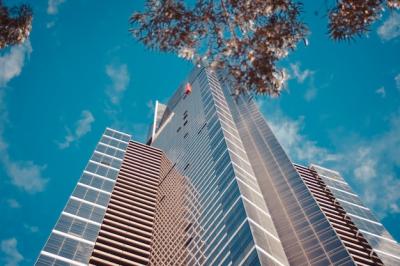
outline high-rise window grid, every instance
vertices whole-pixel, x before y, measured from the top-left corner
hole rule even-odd
[[[400,251],[398,244],[352,190],[348,183],[337,172],[315,165],[306,168],[292,163],[261,114],[252,97],[245,94],[233,98],[228,74],[198,67],[177,90],[166,105],[156,102],[155,115],[147,142],[150,146],[131,141],[129,135],[107,127],[37,261],[38,265],[164,265],[375,265],[399,265]],[[188,95],[183,89],[188,82],[193,88]]]

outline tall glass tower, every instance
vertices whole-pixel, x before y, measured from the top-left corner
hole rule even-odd
[[[203,68],[195,68],[166,104],[156,103],[154,119],[150,128],[147,145],[130,140],[130,135],[110,129],[106,130],[78,184],[38,259],[37,265],[295,265],[400,265],[400,249],[397,243],[351,189],[339,173],[316,165],[306,167],[292,163],[277,140],[252,99],[247,95],[232,98],[229,76]]]
[[[337,172],[328,170],[314,165],[309,169],[318,180],[319,189],[304,176],[304,168],[293,164],[279,143],[256,105],[248,94],[233,98],[228,75],[211,71],[205,68],[196,68],[171,98],[166,106],[160,104],[162,112],[156,112],[151,138],[151,145],[162,149],[172,161],[176,163],[176,167],[187,179],[197,193],[199,222],[201,234],[195,239],[202,249],[188,247],[189,253],[201,253],[202,257],[193,258],[188,265],[200,264],[209,265],[351,265],[400,265],[400,249],[397,243],[358,198]],[[191,93],[186,93],[186,83],[191,84]],[[322,183],[323,176],[330,176]]]

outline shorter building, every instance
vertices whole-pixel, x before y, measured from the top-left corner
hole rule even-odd
[[[107,128],[100,140],[95,150],[38,258],[36,265],[166,265],[177,264],[184,265],[200,253],[189,253],[187,248],[194,238],[199,238],[201,231],[196,220],[198,216],[196,201],[196,194],[184,176],[180,175],[162,151],[156,148],[130,140],[130,135],[111,129]],[[201,246],[195,246],[194,250],[201,250]]]
[[[295,164],[296,169],[311,192],[318,205],[332,226],[355,263],[358,265],[399,265],[400,261],[400,251],[397,243],[386,230],[382,224],[375,218],[370,209],[364,206],[358,196],[352,190],[349,185],[338,172],[319,166],[312,164],[309,168]]]
[[[35,265],[87,265],[94,248],[100,229],[104,228],[103,221],[117,178],[122,163],[130,140],[130,135],[110,129],[106,129],[90,159],[69,199],[37,260]]]

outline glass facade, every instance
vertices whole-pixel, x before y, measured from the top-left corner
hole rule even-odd
[[[272,219],[272,223],[275,227],[289,263],[293,265],[333,264],[350,265],[354,264],[350,256],[326,218],[320,210],[318,205],[305,184],[295,169],[289,158],[279,143],[256,105],[250,96],[245,95],[235,98],[231,97],[231,89],[226,75],[219,73],[221,88],[238,131],[238,136],[243,143],[244,151],[248,157],[249,166],[254,172],[255,180],[260,188],[261,199],[268,208]]]
[[[87,265],[95,243],[114,185],[130,136],[126,134],[107,128],[100,140],[73,192],[68,201],[37,260],[35,265]]]
[[[364,206],[359,198],[352,190],[348,184],[338,172],[316,165],[311,165],[310,169],[314,170],[331,191],[338,203],[345,211],[348,217],[356,226],[359,232],[368,242],[374,251],[379,257],[385,265],[400,265],[400,246],[392,237],[371,211],[370,209]]]
[[[321,208],[326,202],[315,197],[308,184],[300,175],[279,143],[251,97],[245,94],[238,97],[232,97],[229,76],[221,72],[217,73],[204,68],[196,68],[183,84],[190,83],[192,87],[191,94],[185,95],[183,85],[175,93],[164,108],[164,114],[157,113],[157,125],[152,138],[152,145],[163,150],[174,163],[179,172],[186,177],[188,187],[193,188],[199,218],[194,218],[198,223],[199,228],[193,236],[196,241],[191,243],[184,253],[190,260],[186,265],[351,265],[359,264],[378,265],[383,262],[388,265],[398,265],[397,261],[399,249],[397,244],[367,208],[363,207],[358,197],[338,174],[325,173],[329,178],[324,179],[328,189],[333,190],[333,195],[347,213],[353,222],[351,231],[357,226],[366,239],[358,243],[355,239],[361,237],[355,233],[345,244],[340,235],[337,227]],[[372,260],[368,261],[361,258],[366,253]],[[358,244],[362,245],[362,252],[358,253]],[[373,252],[368,248],[369,244],[374,248]]]
[[[206,69],[196,69],[188,79],[193,89],[190,95],[185,95],[182,85],[168,103],[158,129],[154,135],[152,145],[164,151],[181,174],[187,177],[187,181],[194,191],[196,195],[199,229],[193,232],[193,239],[188,248],[186,256],[191,258],[186,265],[267,265],[285,265],[289,264],[269,211],[264,201],[263,196],[244,147],[226,98],[216,75]],[[192,248],[201,245],[200,249]]]
[[[190,93],[186,93],[183,85],[174,94],[166,105],[156,103],[154,119],[149,131],[149,146],[131,140],[131,136],[111,129],[106,129],[37,260],[35,265],[264,265],[400,265],[400,250],[397,243],[337,172],[315,165],[308,168],[293,164],[279,143],[251,97],[245,94],[232,98],[229,75],[204,68],[196,68],[183,84],[189,83],[192,89]]]

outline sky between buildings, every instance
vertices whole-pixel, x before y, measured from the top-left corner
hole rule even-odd
[[[143,1],[120,0],[116,1],[96,0],[50,0],[46,1],[31,1],[35,14],[31,36],[24,44],[0,51],[0,214],[0,264],[15,265],[32,265],[63,208],[105,127],[110,126],[133,135],[135,140],[144,141],[151,118],[155,100],[165,101],[184,80],[192,68],[192,64],[172,55],[149,51],[132,39],[128,32],[130,12],[142,9]],[[336,43],[328,39],[323,1],[305,1],[304,19],[310,27],[309,46],[299,45],[298,49],[279,64],[289,72],[288,88],[279,99],[257,98],[258,103],[292,160],[302,164],[317,163],[340,171],[364,201],[378,216],[396,239],[400,239],[400,128],[400,12],[386,12],[380,21],[376,23],[367,37],[348,43]],[[21,2],[8,0],[5,4],[10,5]]]

